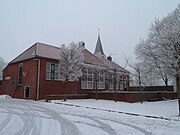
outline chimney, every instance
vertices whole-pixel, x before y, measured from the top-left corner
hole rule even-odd
[[[83,47],[84,49],[85,47],[85,42],[81,41],[80,43],[79,41],[79,45]]]
[[[112,57],[110,56],[109,56],[106,58],[110,61],[112,61]]]

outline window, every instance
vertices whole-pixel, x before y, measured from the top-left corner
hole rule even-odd
[[[18,75],[18,84],[22,84],[22,80],[23,68],[23,63],[21,63],[19,64]]]
[[[119,81],[120,85],[120,90],[123,90],[123,76],[120,76],[120,83]]]
[[[104,71],[102,70],[100,70],[98,75],[97,82],[97,88],[100,89],[105,89],[105,80]]]
[[[30,87],[29,86],[25,86],[24,95],[25,98],[29,98],[30,96]]]
[[[51,64],[51,72],[50,79],[53,80],[55,79],[55,64]]]
[[[59,80],[59,64],[46,63],[46,80]]]
[[[46,63],[46,80],[50,80],[51,68],[51,64],[50,63]]]
[[[119,90],[119,86],[120,82],[119,84],[120,80],[119,76],[117,76],[116,83],[116,90]]]
[[[113,89],[113,74],[111,73],[109,73],[109,89]]]
[[[117,72],[116,74],[114,73],[109,73],[109,80],[108,78],[109,82],[108,80],[109,88],[110,90],[111,88],[111,90],[115,88],[113,87],[116,87],[116,90],[119,90],[120,86],[119,85],[120,79],[118,75],[117,76]],[[115,85],[116,85],[117,86],[115,86]]]
[[[82,69],[83,76],[81,78],[81,88],[84,89],[93,89],[95,84],[93,83],[96,82],[95,80],[96,78],[97,80],[97,88],[100,89],[105,89],[105,74],[103,70],[98,71],[97,76],[95,79],[95,75],[93,72],[93,69],[84,67]]]
[[[127,76],[124,75],[123,78],[123,84],[124,86],[123,85],[124,90],[127,90]]]
[[[92,69],[83,67],[82,70],[83,76],[81,78],[81,88],[84,89],[93,89],[93,74]]]
[[[59,64],[55,64],[55,76],[54,76],[56,80],[59,80],[59,75],[60,77],[59,72]]]

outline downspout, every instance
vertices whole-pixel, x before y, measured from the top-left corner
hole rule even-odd
[[[38,72],[37,85],[36,98],[37,101],[39,98],[40,84],[40,59],[35,59],[33,60],[38,61]]]

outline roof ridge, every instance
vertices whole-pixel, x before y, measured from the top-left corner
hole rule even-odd
[[[43,42],[35,42],[39,45],[43,45],[48,46],[55,48],[60,49],[60,47],[55,46],[51,44],[41,43]]]

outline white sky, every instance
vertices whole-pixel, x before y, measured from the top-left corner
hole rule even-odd
[[[7,63],[28,48],[36,42],[41,42],[58,46],[72,42],[85,41],[87,50],[88,48],[93,54],[97,39],[97,29],[100,28],[101,38],[105,55],[114,54],[112,56],[117,63],[122,64],[124,60],[124,55],[134,57],[134,48],[140,38],[145,38],[148,32],[148,29],[156,17],[161,18],[166,15],[177,7],[179,0],[28,0],[0,0],[0,56],[4,58]]]

